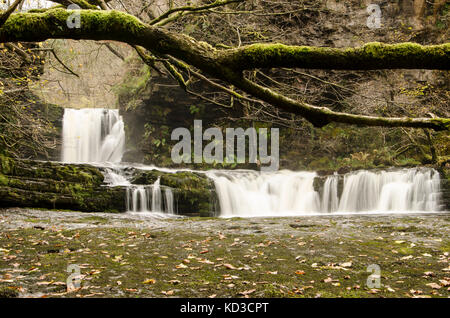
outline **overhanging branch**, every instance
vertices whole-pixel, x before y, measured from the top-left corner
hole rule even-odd
[[[29,42],[43,41],[50,38],[63,38],[93,40],[113,40],[141,46],[159,56],[169,55],[197,68],[204,73],[232,84],[243,91],[273,105],[279,109],[300,115],[317,126],[323,126],[331,122],[374,126],[431,128],[437,130],[450,130],[450,118],[387,118],[357,115],[335,112],[327,108],[314,106],[294,100],[245,79],[242,75],[242,70],[263,67],[292,67],[334,69],[362,69],[366,70],[402,68],[413,69],[436,69],[447,70],[450,66],[450,44],[426,46],[409,43],[390,45],[375,42],[359,48],[336,49],[299,46],[286,46],[279,44],[259,44],[242,47],[238,49],[218,50],[207,43],[198,41],[188,36],[145,24],[133,16],[117,11],[82,10],[78,12],[81,18],[81,28],[69,29],[66,21],[73,12],[62,9],[54,9],[39,13],[13,13],[0,30],[0,42],[31,41]]]
[[[450,43],[424,46],[414,43],[387,44],[374,42],[357,48],[336,48],[301,46],[289,46],[281,44],[255,44],[235,49],[221,51],[219,59],[220,63],[229,65],[238,70],[249,70],[259,68],[292,67],[314,69],[355,70],[398,69],[427,69],[446,70],[450,69]]]

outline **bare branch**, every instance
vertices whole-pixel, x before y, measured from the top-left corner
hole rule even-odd
[[[167,18],[174,13],[181,12],[192,12],[201,11],[226,5],[232,3],[237,3],[245,1],[243,0],[217,0],[209,4],[202,6],[186,6],[175,8],[170,9],[158,17],[152,20],[149,24],[152,25],[156,24],[161,21]]]

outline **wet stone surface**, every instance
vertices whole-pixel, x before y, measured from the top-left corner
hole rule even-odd
[[[5,297],[286,297],[449,297],[450,277],[449,253],[450,249],[450,213],[393,215],[309,216],[277,218],[190,218],[159,215],[120,213],[87,213],[10,208],[0,210],[0,296]],[[80,271],[80,288],[73,290],[67,288],[68,265],[77,265]],[[372,264],[380,267],[380,285],[366,285],[373,278],[367,268]]]

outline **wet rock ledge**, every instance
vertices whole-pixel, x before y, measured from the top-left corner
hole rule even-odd
[[[0,205],[4,207],[32,207],[56,209],[66,209],[87,212],[118,212],[125,211],[125,201],[126,189],[122,187],[107,187],[104,183],[104,177],[100,170],[90,165],[78,165],[28,160],[21,160],[13,159],[0,155]]]
[[[126,186],[110,187],[104,181],[105,177],[100,168],[85,164],[67,164],[63,163],[13,159],[0,154],[0,207],[30,207],[52,209],[60,209],[87,212],[126,212],[127,192]],[[134,184],[151,185],[159,178],[162,187],[169,187],[173,190],[175,207],[178,214],[190,216],[213,216],[216,210],[217,200],[212,181],[202,174],[191,172],[183,172],[171,173],[154,170],[148,171],[137,171],[130,171],[133,176],[131,182]]]

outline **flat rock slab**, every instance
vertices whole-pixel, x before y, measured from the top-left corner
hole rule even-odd
[[[433,214],[325,216],[274,218],[166,218],[162,215],[119,213],[85,213],[12,208],[0,210],[0,291],[4,296],[37,297],[245,297],[449,297],[450,213]],[[67,292],[67,266],[72,264],[79,266],[81,275],[81,289]],[[366,284],[374,266],[379,266],[381,279],[379,287]]]

